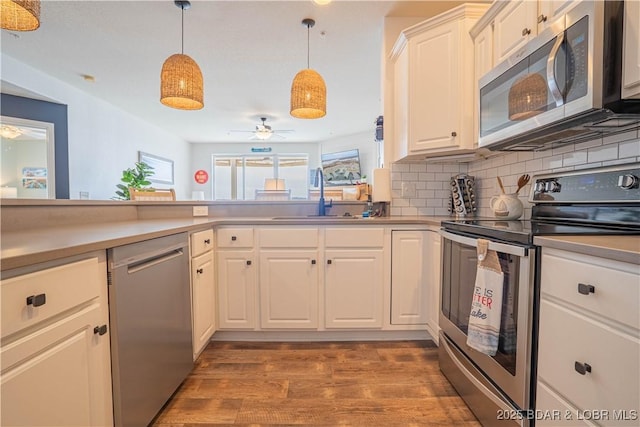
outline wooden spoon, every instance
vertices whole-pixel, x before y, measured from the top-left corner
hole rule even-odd
[[[499,186],[501,190],[502,194],[506,194],[501,178],[498,175],[497,179]]]
[[[517,183],[518,187],[517,186],[516,194],[518,194],[521,189],[530,181],[530,176],[527,174],[523,174],[525,175],[520,176]]]

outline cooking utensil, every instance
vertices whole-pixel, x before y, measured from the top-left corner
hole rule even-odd
[[[523,174],[525,175],[520,176],[517,183],[518,187],[517,186],[516,194],[518,194],[521,189],[530,181],[530,176],[527,174]]]
[[[506,192],[503,185],[501,178],[499,176],[497,177],[496,177],[500,188],[502,193],[502,194],[506,194]]]

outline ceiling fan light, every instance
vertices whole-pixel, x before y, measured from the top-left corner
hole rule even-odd
[[[2,0],[0,8],[1,23],[0,25],[2,29],[18,31],[33,31],[40,27],[40,0]]]
[[[195,110],[202,109],[204,105],[203,100],[203,80],[202,73],[197,63],[187,55],[181,54],[175,54],[166,59],[162,67],[161,74],[161,103],[169,107],[186,110]]]
[[[290,113],[293,117],[305,119],[316,119],[326,116],[326,85],[321,75],[314,70],[310,69],[304,69],[297,74],[292,82],[291,91],[291,106]]]

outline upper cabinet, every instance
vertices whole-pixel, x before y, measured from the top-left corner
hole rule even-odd
[[[536,1],[519,0],[517,1],[511,1],[495,16],[493,34],[494,34],[493,45],[496,63],[500,63],[524,45],[530,40],[537,35],[537,16],[538,6]]]
[[[623,42],[623,63],[622,86],[622,96],[626,98],[640,98],[640,49],[638,46],[638,40],[640,40],[640,2],[636,1],[625,1],[625,20]]]
[[[393,129],[394,161],[429,157],[435,155],[450,154],[473,149],[475,140],[473,133],[474,65],[473,42],[469,34],[470,28],[489,6],[482,4],[464,4],[445,13],[408,28],[401,33],[390,55],[393,66]]]

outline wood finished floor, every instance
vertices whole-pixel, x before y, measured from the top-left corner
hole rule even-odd
[[[439,370],[437,358],[437,349],[431,341],[394,341],[384,342],[261,343],[212,342],[197,360],[193,371],[158,416],[152,426],[159,427],[250,426],[281,426],[286,425],[400,427],[418,426],[481,427],[478,422],[451,385]]]

